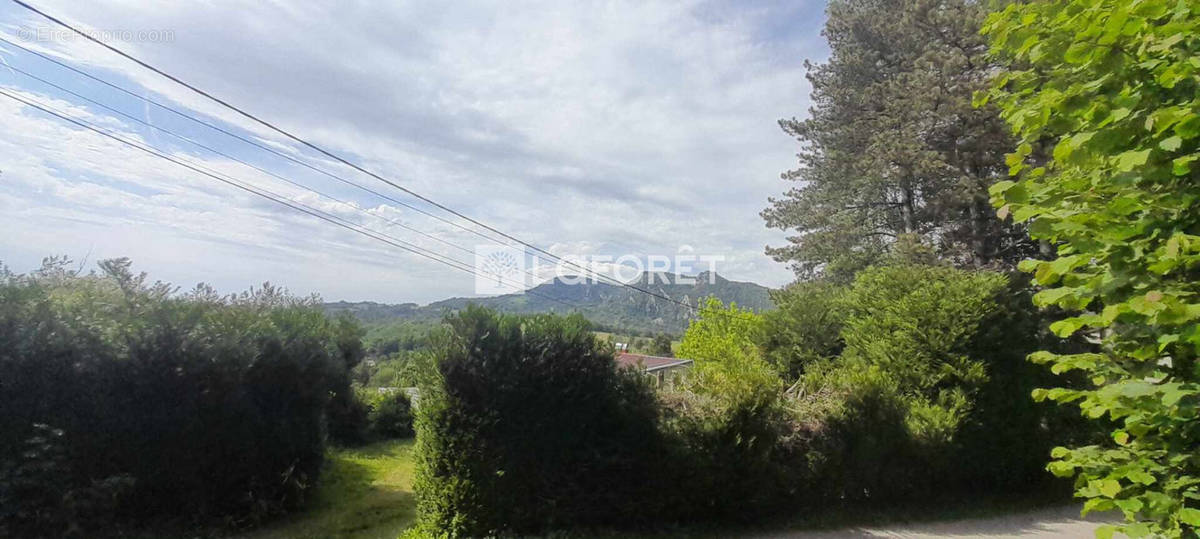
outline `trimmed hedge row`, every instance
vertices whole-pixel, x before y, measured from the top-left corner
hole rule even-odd
[[[349,390],[348,370],[361,356],[360,332],[351,320],[328,320],[309,300],[298,299],[270,286],[237,296],[221,297],[205,286],[178,296],[168,284],[146,282],[145,275],[133,275],[126,259],[102,261],[103,275],[78,276],[65,269],[65,260],[50,260],[41,271],[22,276],[0,271],[0,502],[0,535],[58,535],[95,525],[88,506],[102,500],[108,507],[98,512],[124,518],[195,516],[245,523],[298,506],[317,477],[325,451],[327,404]]]

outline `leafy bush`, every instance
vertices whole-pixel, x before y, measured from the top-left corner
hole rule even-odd
[[[1024,355],[1040,345],[1039,317],[1019,301],[1028,294],[998,273],[963,271],[947,267],[901,264],[862,271],[838,303],[845,316],[842,335],[846,348],[838,358],[812,363],[806,371],[797,398],[798,420],[807,427],[814,449],[811,460],[824,463],[826,486],[835,486],[835,497],[892,498],[948,489],[1016,491],[1044,485],[1039,463],[1056,440],[1084,434],[1053,409],[1025,398],[1044,374],[1023,360]]]
[[[42,270],[29,275],[0,274],[0,382],[0,461],[17,470],[40,465],[22,460],[27,440],[37,437],[37,424],[51,425],[63,433],[53,450],[62,454],[43,463],[59,467],[56,489],[68,491],[90,488],[94,479],[129,477],[133,481],[115,509],[119,517],[162,515],[225,516],[241,523],[297,506],[316,477],[323,459],[326,408],[331,396],[348,391],[346,370],[360,352],[352,324],[326,319],[310,300],[297,299],[271,286],[236,296],[222,297],[203,285],[181,296],[164,283],[147,284],[145,276],[131,273],[127,259],[102,261],[103,275],[78,276],[65,268],[66,260],[50,260]],[[52,495],[45,510],[56,512]],[[3,489],[18,488],[8,481]]]
[[[118,475],[92,481],[88,484],[76,484],[63,444],[64,431],[42,424],[35,424],[31,437],[25,441],[15,462],[10,462],[0,470],[0,535],[25,537],[54,536],[74,537],[85,536],[87,532],[108,524],[120,499],[134,484],[134,479],[126,475]]]
[[[732,304],[727,308],[717,299],[710,297],[701,309],[699,317],[690,324],[679,347],[680,357],[694,360],[689,386],[693,390],[713,396],[733,405],[749,403],[753,406],[771,401],[777,397],[782,383],[777,373],[762,357],[758,345],[762,339],[763,325],[762,317],[748,310],[743,310]]]
[[[845,288],[826,281],[798,282],[778,291],[772,291],[771,298],[777,309],[765,313],[762,345],[766,359],[775,366],[787,380],[795,381],[805,370],[807,365],[837,356],[844,346],[841,335],[844,316],[839,304]]]
[[[584,527],[594,525],[637,522],[654,517],[655,491],[649,486],[658,456],[657,411],[652,388],[641,374],[617,369],[610,351],[595,340],[582,316],[504,316],[474,306],[447,318],[448,329],[435,341],[436,373],[422,385],[417,416],[416,482],[419,521],[424,533],[477,536],[501,533],[534,532],[560,526]]]
[[[671,338],[668,334],[660,333],[654,337],[649,353],[653,355],[664,357],[673,357],[672,343]]]
[[[915,438],[906,425],[909,406],[896,381],[877,367],[853,367],[832,361],[813,363],[802,379],[801,391],[791,401],[798,425],[797,435],[806,445],[805,463],[815,478],[810,483],[809,499],[820,504],[838,500],[889,499],[913,492],[928,471],[917,454]]]
[[[381,396],[373,405],[370,412],[370,430],[375,436],[385,438],[403,438],[414,435],[412,407],[409,397],[403,391],[395,391]]]
[[[385,358],[379,358],[364,362],[354,369],[353,377],[363,386],[376,388],[385,387],[395,388],[415,387],[420,379],[427,376],[428,372],[432,370],[432,357],[428,350],[400,352]]]
[[[992,51],[1012,67],[998,76],[991,94],[1021,142],[1007,160],[1019,181],[998,181],[991,190],[1001,216],[1027,223],[1032,237],[1057,247],[1056,258],[1022,263],[1046,289],[1034,296],[1037,304],[1079,313],[1050,326],[1060,337],[1082,333],[1102,342],[1099,351],[1068,354],[1040,351],[1029,359],[1052,365],[1056,373],[1076,371],[1091,381],[1088,387],[1038,390],[1036,398],[1076,404],[1086,417],[1112,421],[1111,438],[1104,443],[1056,450],[1049,470],[1063,476],[1076,476],[1077,495],[1086,498],[1085,510],[1120,509],[1129,524],[1101,529],[1100,535],[1195,537],[1200,533],[1200,308],[1200,213],[1196,206],[1200,194],[1200,3],[1181,1],[1057,0],[1011,4],[989,18],[984,30],[992,40]]]
[[[331,399],[327,407],[328,427],[328,432],[330,440],[340,445],[347,446],[356,446],[367,442],[373,426],[370,416],[372,410],[370,404],[357,396],[354,391],[338,391]]]
[[[802,486],[804,469],[799,459],[800,451],[790,443],[791,426],[781,403],[782,381],[773,367],[764,361],[758,347],[763,329],[763,317],[733,305],[726,307],[711,297],[701,309],[700,316],[689,325],[679,349],[681,357],[695,360],[693,369],[678,387],[662,394],[663,416],[662,426],[671,456],[666,470],[670,473],[659,496],[670,500],[671,509],[663,517],[689,521],[704,519],[748,520],[793,501],[793,496]]]

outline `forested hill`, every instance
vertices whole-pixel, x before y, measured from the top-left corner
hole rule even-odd
[[[413,303],[399,304],[383,304],[371,302],[334,302],[323,305],[328,313],[349,312],[365,322],[381,322],[392,319],[437,319],[447,311],[459,310],[471,302],[504,312],[515,313],[567,312],[573,310],[559,301],[572,305],[600,328],[634,332],[660,332],[681,333],[692,311],[675,303],[628,288],[606,283],[574,283],[570,280],[556,279],[533,288],[534,293],[514,294],[483,298],[452,298],[421,306]],[[754,283],[734,281],[715,275],[710,284],[707,271],[695,277],[695,283],[679,283],[675,274],[652,274],[647,271],[633,286],[692,305],[711,295],[726,303],[730,302],[759,311],[773,308],[766,287]]]

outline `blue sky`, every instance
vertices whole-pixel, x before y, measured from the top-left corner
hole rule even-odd
[[[41,0],[35,6],[107,36],[112,44],[442,203],[557,254],[672,255],[687,245],[696,253],[725,256],[717,271],[730,278],[778,286],[790,280],[789,270],[762,254],[764,245],[782,243],[783,233],[766,229],[758,214],[769,197],[789,188],[778,174],[794,165],[795,143],[776,127],[778,118],[806,115],[809,91],[802,62],[825,59],[822,2],[688,2],[404,3],[168,2],[107,1],[77,2]],[[424,302],[473,292],[472,277],[295,213],[0,96],[0,262],[24,272],[52,253],[92,260],[126,255],[153,277],[185,286],[204,281],[230,293],[268,280],[301,294],[318,293],[327,299]],[[17,48],[0,42],[0,86],[159,150],[340,215],[440,253],[470,259],[395,222],[468,248],[480,242],[477,237],[381,198],[371,196],[253,146],[172,115]],[[384,185],[313,154],[89,42],[47,33],[55,27],[10,3],[0,3],[0,36],[144,96],[177,107],[231,132],[430,211],[437,211]],[[138,121],[177,132],[210,148],[358,206],[358,212],[143,125]],[[20,69],[134,117],[133,121],[17,73]]]

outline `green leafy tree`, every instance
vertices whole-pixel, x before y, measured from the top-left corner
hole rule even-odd
[[[1097,535],[1196,537],[1200,522],[1200,367],[1196,359],[1200,346],[1200,211],[1200,3],[1175,0],[1059,0],[1016,3],[991,16],[984,27],[997,56],[1011,63],[1010,70],[1000,75],[990,96],[1021,141],[1009,160],[1016,181],[1001,181],[991,188],[999,214],[1027,224],[1033,237],[1058,247],[1054,259],[1021,263],[1045,288],[1033,298],[1038,305],[1060,307],[1077,314],[1050,325],[1059,336],[1082,334],[1099,343],[1100,352],[1080,354],[1034,353],[1031,360],[1052,365],[1054,372],[1082,371],[1093,383],[1085,389],[1059,388],[1035,391],[1035,398],[1076,404],[1088,418],[1108,418],[1115,426],[1108,444],[1054,449],[1051,472],[1076,477],[1077,495],[1087,499],[1085,510],[1122,510],[1126,525],[1102,528]]]
[[[663,333],[659,333],[654,338],[650,349],[650,353],[657,356],[668,357],[673,357],[672,341],[669,335]]]
[[[710,297],[701,308],[700,316],[690,324],[679,347],[679,356],[695,360],[691,378],[692,386],[701,392],[715,395],[731,403],[768,402],[777,398],[782,382],[775,370],[762,356],[758,344],[762,339],[763,325],[761,316],[732,304],[727,307],[715,298]]]
[[[833,0],[828,7],[828,20],[824,33],[832,51],[828,63],[809,67],[813,103],[808,120],[780,120],[781,128],[800,142],[799,167],[781,176],[800,185],[773,200],[762,214],[768,226],[795,232],[788,245],[767,248],[776,260],[789,262],[801,278],[823,275],[848,281],[857,270],[877,262],[902,235],[914,235],[937,250],[938,255],[964,266],[1014,265],[1033,245],[1021,231],[999,221],[989,207],[987,187],[1004,174],[1004,156],[1012,142],[994,108],[972,108],[971,92],[985,88],[995,65],[988,61],[986,41],[977,33],[987,11],[981,2],[969,0]]]

